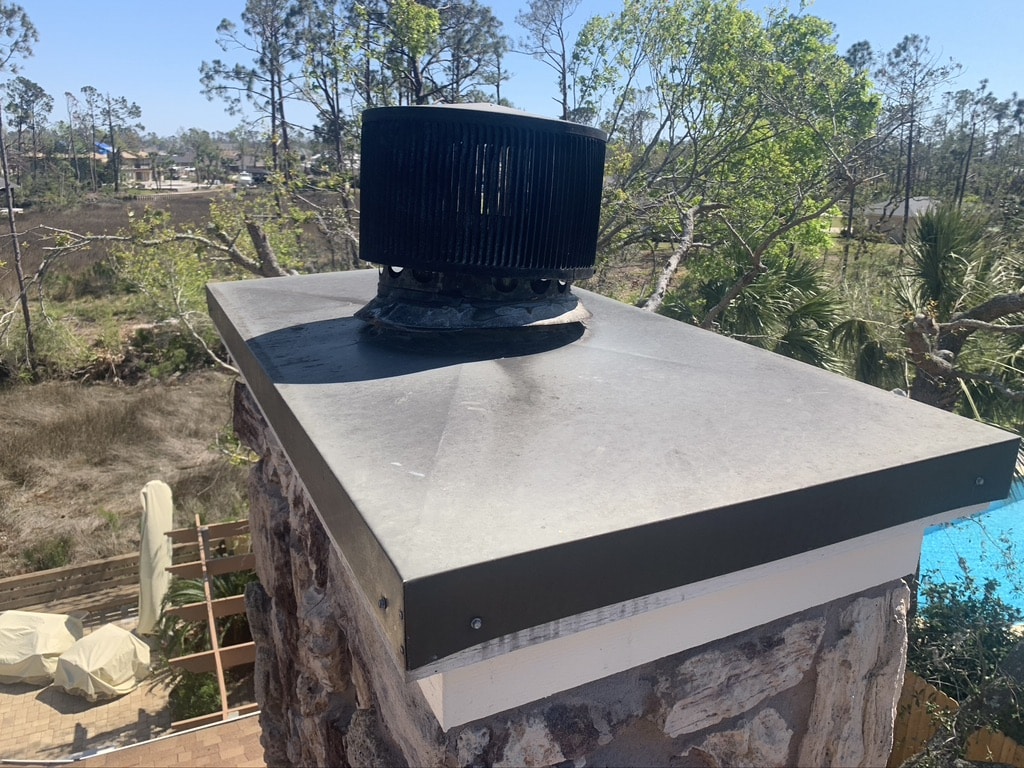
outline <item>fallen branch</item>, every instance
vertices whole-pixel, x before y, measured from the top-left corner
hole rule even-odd
[[[124,235],[99,235],[85,234],[43,225],[37,229],[68,238],[70,242],[49,246],[43,246],[42,251],[58,255],[62,255],[85,248],[100,242],[131,244],[147,248],[153,248],[177,242],[195,243],[223,255],[225,260],[256,276],[265,277],[287,276],[295,273],[281,267],[262,229],[256,221],[246,220],[246,227],[258,256],[256,260],[249,257],[237,247],[237,236],[233,238],[212,224],[208,227],[209,237],[189,231],[171,231],[162,236],[153,238],[140,238]]]
[[[641,307],[650,312],[657,312],[662,305],[667,294],[672,279],[685,259],[688,259],[690,252],[698,245],[694,241],[694,230],[697,217],[712,212],[727,208],[724,204],[701,204],[684,210],[680,205],[679,210],[683,226],[681,236],[667,263],[660,276],[655,290]]]

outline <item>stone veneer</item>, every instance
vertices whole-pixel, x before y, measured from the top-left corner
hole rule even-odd
[[[678,654],[443,732],[416,683],[408,683],[392,661],[366,601],[325,532],[300,480],[244,385],[238,384],[235,399],[235,427],[240,437],[262,457],[250,476],[251,526],[260,582],[247,591],[247,607],[257,647],[256,694],[261,708],[262,740],[268,765],[395,766],[658,766],[882,766],[891,748],[894,711],[903,680],[909,588],[901,579]]]

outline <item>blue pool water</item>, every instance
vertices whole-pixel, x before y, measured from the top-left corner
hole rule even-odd
[[[972,518],[929,529],[924,537],[921,556],[921,580],[930,579],[935,582],[948,583],[964,578],[961,558],[978,586],[988,579],[999,581],[998,597],[1024,612],[1024,543],[1024,488],[1017,486],[1009,500],[993,504],[991,509]]]

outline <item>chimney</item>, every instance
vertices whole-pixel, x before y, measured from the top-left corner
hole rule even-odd
[[[368,109],[364,114],[361,162],[360,258],[381,266],[377,297],[356,316],[376,325],[414,330],[453,330],[506,328],[579,322],[588,316],[570,289],[573,280],[593,276],[606,136],[598,130],[561,121],[528,117],[517,111],[492,105]]]
[[[243,378],[235,404],[237,432],[263,457],[252,478],[252,525],[262,588],[249,595],[267,760],[274,764],[536,765],[633,764],[877,765],[887,760],[906,647],[907,576],[914,574],[925,527],[979,510],[1008,493],[1017,437],[571,286],[593,268],[605,139],[593,129],[490,106],[386,108],[364,113],[361,254],[379,269],[210,285],[210,312]]]

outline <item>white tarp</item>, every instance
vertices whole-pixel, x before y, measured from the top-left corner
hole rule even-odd
[[[54,684],[71,693],[82,696],[91,701],[103,698],[111,698],[128,693],[136,688],[141,680],[148,676],[150,668],[150,649],[145,643],[126,630],[112,624],[107,624],[99,628],[77,642],[59,657],[54,677]]]
[[[137,631],[141,635],[154,632],[161,610],[161,604],[170,582],[170,576],[166,569],[172,564],[172,542],[165,533],[173,529],[173,503],[171,490],[167,484],[158,480],[147,482],[141,492],[143,511],[141,524],[139,617]]]
[[[9,610],[0,613],[0,683],[24,683],[46,685],[52,680],[59,656],[84,635],[80,619],[65,615]]]

